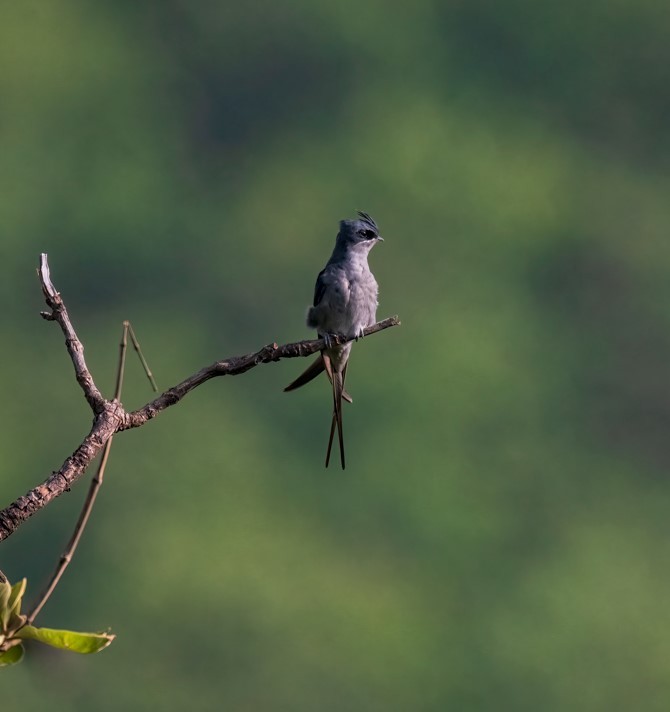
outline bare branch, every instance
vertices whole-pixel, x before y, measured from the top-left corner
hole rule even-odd
[[[162,411],[178,402],[192,390],[208,380],[220,376],[242,374],[259,365],[290,358],[306,357],[320,351],[325,345],[322,339],[306,340],[279,346],[275,343],[265,346],[257,352],[216,362],[202,369],[136,411],[127,414],[118,400],[106,401],[95,385],[83,358],[83,347],[72,327],[61,297],[51,282],[47,260],[47,256],[42,254],[39,274],[46,301],[51,310],[44,318],[58,322],[66,337],[66,346],[74,364],[76,377],[95,414],[93,428],[72,455],[43,484],[39,485],[0,512],[0,542],[10,536],[23,522],[69,488],[83,473],[115,433],[142,425]],[[395,315],[365,329],[363,335],[371,335],[401,323]],[[338,343],[345,343],[348,339],[337,337]]]
[[[261,364],[273,362],[288,358],[305,357],[320,351],[324,346],[323,339],[301,341],[280,346],[275,343],[266,346],[254,353],[218,361],[203,369],[163,393],[154,400],[137,410],[127,414],[124,422],[120,429],[124,430],[140,426],[163,410],[177,403],[192,390],[211,378],[228,375],[239,375]],[[395,315],[367,328],[362,332],[367,336],[401,323]],[[338,343],[346,343],[349,339],[337,337]]]
[[[91,481],[87,495],[74,529],[73,533],[47,585],[27,615],[26,624],[31,625],[52,594],[73,557],[88,521],[104,478],[105,471],[114,437],[110,436],[104,446],[102,454],[96,473]],[[130,322],[124,320],[117,369],[116,385],[114,395],[114,400],[120,400],[122,391],[127,343],[127,338],[129,331],[145,371],[149,369],[139,348],[139,344],[132,330]]]
[[[59,470],[55,472],[43,483],[34,488],[0,512],[0,542],[8,537],[27,519],[65,491],[69,490],[72,485],[83,473],[102,449],[111,436],[117,431],[125,416],[123,409],[117,402],[109,401],[104,404],[104,410],[96,416],[92,429],[72,455],[67,458]]]
[[[38,273],[46,302],[52,312],[41,312],[43,318],[55,321],[59,324],[65,336],[65,343],[73,364],[77,381],[80,385],[88,402],[95,414],[99,413],[103,410],[105,401],[95,384],[84,359],[84,348],[72,326],[66,309],[60,294],[55,288],[50,277],[50,271],[46,254],[42,253],[40,257],[40,265]]]

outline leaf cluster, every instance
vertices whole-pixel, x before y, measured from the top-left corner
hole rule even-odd
[[[109,633],[91,633],[36,627],[28,623],[28,617],[21,613],[21,603],[28,583],[25,578],[13,585],[8,582],[0,582],[0,667],[13,665],[21,661],[24,654],[23,640],[33,640],[60,649],[85,654],[94,653],[106,648],[116,637]]]

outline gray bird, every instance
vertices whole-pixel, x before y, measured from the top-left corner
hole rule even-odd
[[[346,468],[342,425],[342,398],[352,403],[351,396],[343,389],[352,342],[340,345],[333,337],[337,335],[357,339],[363,336],[363,330],[376,322],[376,313],[378,294],[378,285],[368,266],[368,254],[374,245],[383,240],[375,222],[368,214],[358,211],[358,219],[341,221],[333,252],[325,267],[319,274],[316,281],[313,304],[307,315],[307,326],[316,329],[319,336],[324,339],[325,345],[318,358],[295,380],[283,390],[290,391],[303,386],[325,370],[332,384],[333,396],[333,415],[325,464],[328,468],[335,429],[337,428],[342,469]]]

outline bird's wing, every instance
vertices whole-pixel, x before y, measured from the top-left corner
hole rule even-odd
[[[327,288],[327,281],[325,275],[325,267],[318,275],[316,280],[313,303],[315,307],[320,303],[324,295]]]
[[[284,389],[285,392],[299,388],[312,380],[323,372],[325,368],[321,354],[319,354],[317,358],[303,373]]]

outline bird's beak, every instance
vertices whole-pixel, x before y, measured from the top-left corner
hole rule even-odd
[[[384,238],[378,235],[377,238],[376,236],[377,241],[384,241]]]

